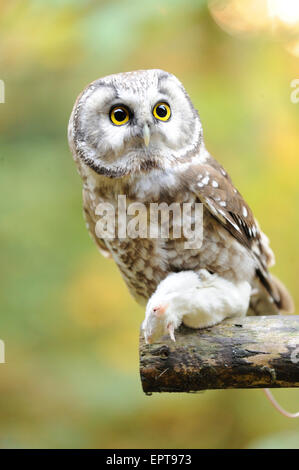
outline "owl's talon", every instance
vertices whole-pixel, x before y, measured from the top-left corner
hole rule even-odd
[[[169,333],[169,335],[172,341],[176,342],[175,336],[174,333],[175,328],[173,324],[171,323],[167,325],[167,329]]]

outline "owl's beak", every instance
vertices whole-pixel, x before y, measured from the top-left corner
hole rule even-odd
[[[148,124],[145,123],[143,127],[143,136],[144,142],[146,147],[148,147],[150,140],[150,130]]]

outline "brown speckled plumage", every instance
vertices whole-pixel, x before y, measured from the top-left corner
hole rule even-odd
[[[130,291],[137,301],[145,303],[155,290],[160,281],[171,272],[205,269],[212,273],[217,273],[227,279],[246,280],[256,289],[250,306],[257,313],[278,313],[278,308],[292,310],[292,302],[286,291],[268,272],[268,266],[274,263],[274,256],[250,209],[224,169],[205,149],[199,117],[181,83],[173,75],[157,70],[114,75],[94,82],[80,95],[75,104],[69,126],[69,136],[70,146],[83,183],[83,200],[85,216],[89,230],[102,253],[114,258]],[[204,204],[203,225],[203,243],[200,249],[184,249],[184,238],[175,239],[170,236],[166,239],[132,238],[108,240],[99,239],[96,235],[95,226],[99,217],[96,213],[96,208],[100,202],[109,202],[115,209],[117,215],[117,195],[126,195],[128,205],[132,202],[141,202],[148,206],[150,202],[167,203],[200,202]],[[109,110],[114,103],[125,103],[132,111],[132,123],[120,130],[109,122]],[[169,123],[157,123],[151,114],[153,105],[162,98],[171,105],[172,113]],[[148,149],[144,146],[140,129],[144,122],[150,127],[151,143]],[[262,299],[264,309],[266,304],[268,312],[261,312],[258,306]]]

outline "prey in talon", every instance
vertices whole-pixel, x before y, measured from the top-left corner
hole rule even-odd
[[[229,281],[215,274],[210,274],[207,270],[203,269],[197,273],[190,271],[185,271],[170,274],[158,285],[157,289],[147,303],[145,318],[142,328],[146,342],[150,344],[158,340],[164,335],[168,335],[175,342],[175,331],[182,323],[191,328],[204,328],[218,323],[227,317],[240,316],[245,316],[248,308],[251,292],[251,286],[247,281],[237,282]]]

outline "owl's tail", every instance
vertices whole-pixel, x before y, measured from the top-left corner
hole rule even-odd
[[[257,276],[252,287],[252,293],[250,301],[250,308],[247,315],[275,315],[281,312],[290,313],[294,313],[295,308],[293,300],[287,289],[279,279],[272,275],[268,274],[267,281],[267,287]],[[273,299],[274,296],[275,302]]]
[[[280,300],[279,301],[278,306],[281,311],[288,313],[294,313],[295,309],[293,298],[284,285],[279,279],[272,275],[271,276],[271,282],[273,287],[277,293]]]

